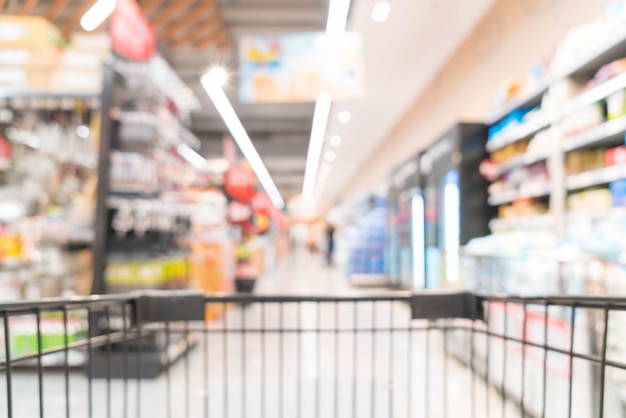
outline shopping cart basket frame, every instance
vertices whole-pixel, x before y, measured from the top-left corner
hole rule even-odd
[[[514,404],[528,416],[545,416],[548,405],[546,385],[549,364],[548,355],[567,356],[569,371],[567,416],[573,416],[572,366],[577,359],[595,366],[594,385],[598,386],[591,407],[598,417],[604,415],[606,368],[626,370],[626,361],[607,358],[610,312],[626,311],[626,298],[573,296],[527,297],[504,295],[482,295],[471,292],[393,292],[389,294],[334,296],[274,295],[206,295],[193,291],[153,291],[121,296],[97,296],[0,303],[0,316],[3,322],[5,356],[0,358],[0,374],[4,374],[7,417],[14,417],[12,373],[20,364],[31,361],[35,363],[38,387],[39,416],[43,417],[45,408],[42,380],[45,373],[43,358],[55,353],[63,355],[62,369],[65,383],[66,408],[65,416],[70,416],[70,374],[69,353],[73,350],[85,350],[88,356],[87,367],[89,403],[88,416],[94,416],[93,395],[93,355],[98,349],[102,353],[107,392],[107,411],[111,414],[111,386],[114,379],[112,354],[117,351],[121,359],[116,365],[124,369],[121,376],[125,389],[132,378],[137,378],[136,417],[141,416],[140,392],[142,349],[133,350],[131,343],[160,332],[168,343],[174,334],[186,335],[197,333],[203,335],[205,352],[213,336],[220,336],[226,357],[227,336],[237,334],[246,339],[255,335],[280,337],[278,357],[282,363],[284,339],[289,335],[297,335],[297,349],[302,350],[301,337],[307,334],[315,335],[319,345],[320,335],[334,336],[336,342],[342,333],[354,337],[353,354],[356,359],[357,338],[388,336],[388,360],[390,379],[394,368],[393,345],[406,334],[410,348],[414,334],[433,335],[440,334],[442,338],[444,386],[447,378],[448,358],[455,358],[470,370],[472,399],[476,391],[475,382],[478,377],[487,384],[486,407],[491,403],[489,392],[494,388],[502,399],[500,412],[504,417],[507,402]],[[574,347],[574,330],[577,319],[576,311],[581,309],[592,310],[599,322],[603,324],[597,349],[591,352],[581,352]],[[12,355],[10,318],[33,315],[37,325],[37,346],[35,352],[19,356]],[[524,366],[529,360],[531,350],[539,351],[539,366],[543,371],[543,394],[540,407],[528,412]],[[62,314],[63,330],[63,344],[55,348],[44,348],[42,344],[42,316],[49,311]],[[552,345],[549,335],[552,308],[562,308],[569,319],[572,328],[565,345]],[[515,395],[507,386],[507,349],[509,345],[521,346],[521,382]],[[88,313],[89,331],[83,340],[70,341],[68,327],[71,312],[82,310]],[[337,314],[341,306],[349,307],[354,322],[343,328],[336,317],[334,325],[324,326],[319,322],[325,306]],[[495,380],[490,369],[490,351],[493,340],[502,345],[502,376]],[[528,315],[533,310],[546,312],[538,322],[543,322],[543,340],[531,340],[528,334],[529,322],[538,320]],[[240,315],[235,326],[227,320],[229,308],[234,306],[242,312],[250,311],[250,307],[260,306],[261,323],[247,314]],[[177,358],[166,357],[167,405],[167,417],[172,416],[170,368]],[[317,323],[304,327],[301,320],[303,306],[314,307]],[[408,307],[407,323],[400,325],[394,323],[395,305]],[[455,354],[450,345],[458,332],[464,333],[467,346]],[[514,315],[506,307],[516,307],[522,332],[516,336],[510,333]],[[205,321],[206,307],[219,306],[224,314],[214,321]],[[278,307],[278,322],[270,326],[264,319],[269,306]],[[486,365],[480,365],[477,341],[481,336],[487,339],[485,359]],[[496,307],[502,309],[503,320],[501,329],[494,329],[490,322]],[[371,320],[362,324],[357,312],[364,305],[371,306]],[[413,377],[409,376],[407,387],[407,417],[416,406],[409,395]],[[426,383],[436,374],[425,358]],[[370,350],[372,371],[378,361],[373,355],[377,347],[373,342]],[[183,355],[186,381],[190,374],[188,356]],[[123,410],[127,412],[130,394],[124,389]],[[287,306],[297,307],[291,319],[284,313]],[[424,416],[429,416],[430,398],[425,396]],[[392,394],[388,396],[389,416],[393,416]],[[228,417],[228,394],[221,413]],[[243,378],[246,374],[246,355],[242,352]],[[372,411],[376,411],[376,397],[372,386]],[[317,411],[321,409],[319,387],[316,393]],[[114,314],[123,318],[115,326],[111,325]],[[298,371],[300,377],[303,360],[298,352]],[[471,416],[479,416],[473,399]],[[353,412],[358,408],[353,386]],[[385,316],[388,323],[381,325],[377,316]],[[188,408],[182,416],[194,416]],[[449,401],[444,388],[443,403]],[[207,400],[204,405],[206,414],[210,408]],[[389,305],[389,309],[376,309],[383,305]],[[355,359],[353,373],[358,373]],[[303,396],[298,391],[298,404]],[[444,405],[442,417],[448,413]]]

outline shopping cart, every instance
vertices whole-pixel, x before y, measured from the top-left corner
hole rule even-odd
[[[529,298],[458,293],[390,293],[373,296],[207,296],[193,292],[181,291],[120,296],[101,296],[8,303],[0,304],[2,327],[0,361],[1,383],[0,417],[290,417],[613,417],[624,416],[625,359],[626,299],[590,297]],[[221,313],[206,319],[207,308]]]

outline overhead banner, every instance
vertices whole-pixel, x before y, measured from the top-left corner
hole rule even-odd
[[[254,36],[244,36],[240,43],[239,93],[241,103],[267,103],[314,102],[321,92],[330,94],[334,101],[352,100],[365,96],[365,67],[363,38],[359,33],[349,32],[339,38],[335,37],[331,38],[324,33],[277,34]]]
[[[142,61],[149,59],[152,55],[156,48],[156,40],[154,31],[148,20],[135,0],[117,0],[113,14],[111,18],[110,29],[113,50],[125,58],[133,60]]]

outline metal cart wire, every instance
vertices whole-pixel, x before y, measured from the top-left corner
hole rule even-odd
[[[560,297],[532,298],[480,295],[472,293],[392,293],[370,296],[207,296],[195,292],[177,291],[120,296],[100,296],[0,304],[2,323],[0,362],[0,417],[247,417],[553,417],[624,417],[623,389],[626,375],[626,340],[621,335],[626,325],[626,299],[591,297]],[[144,359],[157,354],[163,358],[163,369],[146,373]],[[588,329],[596,330],[597,338],[589,338]],[[160,372],[160,377],[149,379],[142,377]]]

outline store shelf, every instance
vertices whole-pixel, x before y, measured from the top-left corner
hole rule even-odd
[[[605,212],[591,212],[569,213],[567,217],[568,222],[591,222],[601,220],[622,220],[626,219],[626,208],[622,207],[617,208],[613,208]]]
[[[566,186],[568,190],[575,190],[609,183],[621,179],[626,178],[626,166],[621,165],[608,167],[568,176],[566,179]]]
[[[565,139],[563,148],[566,152],[588,147],[593,146],[599,146],[612,143],[619,137],[626,133],[626,116],[607,122]]]
[[[626,29],[622,29],[610,36],[610,40],[596,50],[574,64],[564,71],[559,72],[554,75],[549,75],[540,80],[532,90],[526,93],[521,94],[498,108],[490,112],[485,119],[486,124],[491,125],[502,119],[512,111],[520,107],[537,104],[545,91],[554,83],[565,78],[575,75],[587,74],[614,60],[624,56],[624,42],[626,42]]]
[[[586,106],[590,105],[606,98],[612,94],[621,90],[626,89],[626,72],[609,80],[578,95],[566,103],[556,112],[551,112],[550,115],[540,116],[530,121],[508,129],[500,135],[488,142],[486,147],[489,152],[492,152],[530,136],[535,133],[567,115]]]
[[[522,189],[518,190],[510,190],[490,195],[488,199],[489,205],[494,206],[510,203],[518,199],[529,198],[534,198],[546,196],[550,194],[550,184],[537,184],[535,185],[526,186]]]
[[[523,154],[519,154],[515,157],[503,163],[495,165],[494,169],[497,176],[509,171],[517,167],[530,165],[547,159],[549,157],[549,153],[545,152],[528,152]]]
[[[100,93],[58,92],[32,89],[16,88],[4,88],[0,88],[0,99],[11,99],[15,98],[26,99],[96,99],[100,98]]]
[[[517,126],[506,129],[504,132],[488,142],[486,146],[488,152],[492,152],[499,149],[528,137],[542,129],[547,127],[552,123],[553,119],[552,117],[544,116],[539,116],[528,122],[523,123]]]
[[[555,219],[553,215],[539,215],[535,216],[516,218],[493,219],[489,224],[490,228],[493,232],[516,230],[532,230],[552,228],[555,224]]]

